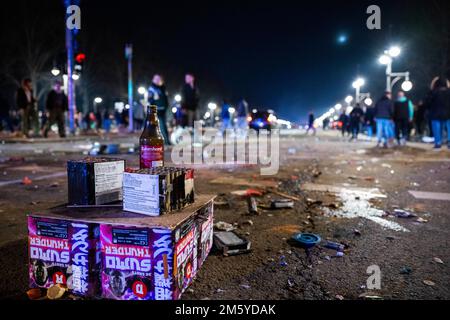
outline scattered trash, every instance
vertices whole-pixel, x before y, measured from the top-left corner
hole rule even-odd
[[[41,202],[37,201],[33,201],[29,203],[34,206],[35,205],[37,205]]]
[[[375,178],[371,176],[366,177],[362,178],[367,181],[375,181]]]
[[[412,270],[410,267],[404,266],[406,267],[402,267],[401,271],[400,269],[400,274],[408,275],[411,274]]]
[[[368,293],[364,293],[360,295],[359,294],[359,298],[361,298],[371,300],[383,300],[383,297],[369,294]]]
[[[307,198],[306,201],[307,201],[307,205],[310,206],[317,205],[321,205],[323,202],[320,200],[316,200],[309,198]]]
[[[424,219],[420,217],[415,220],[415,221],[419,223],[428,223],[428,220]]]
[[[437,263],[442,264],[444,264],[444,263],[440,258],[436,257],[432,259]]]
[[[66,293],[67,289],[59,284],[55,285],[54,285],[47,289],[47,298],[51,300],[54,300],[62,298],[65,293]]]
[[[240,287],[246,289],[250,289],[251,287],[251,286],[246,284],[242,284],[241,286],[240,284]]]
[[[27,291],[27,295],[29,299],[34,300],[40,299],[44,297],[44,291],[39,288],[34,288]]]
[[[359,172],[360,171],[362,171],[363,167],[362,166],[359,166],[355,169]]]
[[[243,222],[242,225],[246,225],[253,226],[254,224],[255,223],[251,220],[247,220]]]
[[[225,292],[225,290],[218,288],[216,291],[216,293],[221,293]]]
[[[359,236],[361,236],[361,232],[357,229],[354,229],[353,231],[354,235]]]
[[[288,264],[285,259],[285,256],[281,256],[280,259],[280,266],[285,267],[288,265]]]
[[[255,198],[253,197],[249,197],[247,198],[248,210],[249,214],[259,215],[257,202]]]
[[[326,248],[338,251],[344,251],[345,247],[345,245],[338,243],[330,241],[327,241],[323,246]]]
[[[294,208],[294,203],[292,200],[286,199],[275,199],[271,201],[270,209],[279,209],[290,208]]]
[[[228,256],[247,253],[250,252],[251,242],[244,238],[238,235],[234,232],[214,232],[214,244],[217,249],[222,252],[223,256]]]
[[[291,155],[295,155],[297,151],[295,148],[289,148],[288,150],[288,154]]]
[[[30,178],[26,176],[26,177],[23,178],[22,183],[24,185],[31,185],[33,183],[31,179]]]
[[[298,233],[293,236],[292,239],[298,243],[302,248],[307,249],[314,247],[316,245],[321,242],[321,237],[318,235],[310,233]]]
[[[57,182],[53,182],[55,183],[49,184],[51,185],[48,187],[53,188],[59,187],[59,183]]]
[[[232,195],[250,197],[258,197],[263,195],[264,194],[260,191],[255,189],[248,189],[246,190],[242,190],[232,191],[231,193]]]
[[[220,221],[214,224],[214,228],[221,231],[225,231],[227,232],[235,230],[235,227],[231,224],[230,224],[226,222]]]
[[[337,252],[336,253],[336,257],[343,257],[345,254],[343,252],[339,251]]]
[[[322,172],[316,169],[313,169],[312,174],[313,177],[315,178],[319,177],[322,173]]]
[[[194,290],[192,288],[188,288],[186,291],[189,293],[192,293],[190,294],[194,293]]]
[[[385,163],[384,162],[381,166],[385,168],[391,168],[393,167],[389,164]]]
[[[431,286],[435,286],[435,283],[433,281],[429,280],[423,280],[423,283],[426,285]]]
[[[344,300],[344,297],[341,295],[337,295],[334,297],[338,300],[342,300],[340,301]]]
[[[399,218],[412,218],[416,217],[416,215],[412,213],[405,210],[397,209],[394,210],[394,215]]]
[[[285,193],[280,192],[274,189],[269,189],[268,191],[277,195],[284,198],[290,199],[294,201],[301,201],[301,199],[297,197],[289,195]]]

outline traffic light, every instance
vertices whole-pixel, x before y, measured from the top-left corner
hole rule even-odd
[[[86,55],[83,53],[77,53],[75,57],[75,64],[74,68],[76,72],[81,73],[81,72],[83,68],[84,63],[86,59]]]

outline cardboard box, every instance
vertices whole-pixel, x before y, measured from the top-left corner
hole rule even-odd
[[[78,206],[101,205],[122,200],[123,196],[123,175],[125,168],[125,160],[94,157],[88,157],[81,160],[67,161],[68,185],[68,201],[69,205]]]
[[[102,265],[101,272],[102,298],[121,300],[175,300],[180,298],[182,294],[192,282],[211,249],[212,242],[213,214],[213,208],[214,196],[206,195],[199,195],[193,204],[173,214],[155,217],[151,217],[124,211],[113,207],[88,209],[59,207],[40,215],[43,218],[74,225],[100,226],[97,240],[100,244]],[[35,234],[33,227],[30,231],[30,236]],[[73,247],[66,244],[70,251]]]
[[[158,167],[154,168],[135,170],[129,169],[124,173],[123,186],[123,207],[125,211],[133,212],[151,216],[157,216],[179,210],[194,202],[194,173],[193,169],[170,167]]]
[[[67,285],[71,293],[83,296],[97,296],[100,292],[100,269],[101,265],[99,231],[99,225],[95,223],[86,223],[50,218],[37,214],[28,216],[29,246],[29,272],[31,288],[48,288],[56,284]]]

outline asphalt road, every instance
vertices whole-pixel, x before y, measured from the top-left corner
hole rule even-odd
[[[200,271],[196,280],[184,295],[183,299],[361,299],[365,296],[375,296],[385,299],[450,299],[450,200],[416,199],[409,190],[432,192],[426,196],[450,193],[450,151],[433,152],[430,146],[415,144],[408,147],[385,150],[374,148],[375,142],[358,141],[350,143],[340,138],[337,132],[319,133],[317,137],[283,136],[280,146],[280,170],[275,176],[260,176],[260,166],[248,165],[196,165],[196,190],[200,193],[218,193],[218,204],[215,209],[215,220],[236,224],[238,233],[252,241],[252,252],[244,255],[227,257],[212,253]],[[80,158],[90,142],[82,141],[0,145],[0,264],[3,270],[0,275],[0,298],[26,298],[25,293],[28,287],[27,262],[26,214],[64,203],[67,196],[65,166],[66,160]],[[292,244],[289,239],[295,232],[313,232],[327,239],[347,245],[343,257],[336,256],[336,251],[317,246],[307,254],[304,250]],[[231,191],[244,190],[250,187],[264,191],[264,195],[258,198],[260,215],[248,216],[246,200],[232,195]],[[266,207],[272,198],[281,198],[279,194],[268,192],[269,188],[298,198],[293,209],[271,210]],[[367,268],[376,265],[381,272],[381,289],[367,289]],[[384,212],[393,212],[394,208],[407,209],[415,214],[415,218],[400,218],[393,215],[386,216]],[[129,166],[137,166],[138,162],[136,154],[123,155]],[[131,145],[135,142],[134,138],[122,138],[121,143]],[[33,181],[29,186],[20,183],[25,175]]]

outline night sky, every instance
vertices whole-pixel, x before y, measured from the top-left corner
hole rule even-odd
[[[414,75],[415,59],[411,54],[419,44],[407,36],[417,28],[425,28],[430,21],[422,23],[430,2],[390,1],[275,1],[236,0],[199,2],[195,1],[113,1],[91,0],[82,2],[82,27],[80,41],[92,64],[106,60],[105,55],[112,56],[114,67],[123,73],[116,77],[97,69],[97,89],[100,94],[110,94],[112,88],[107,84],[119,80],[121,91],[115,96],[123,96],[126,92],[126,69],[123,53],[124,42],[133,42],[135,50],[136,85],[149,84],[153,73],[158,72],[165,76],[170,93],[174,94],[182,85],[184,71],[196,73],[204,105],[211,100],[218,102],[224,97],[235,103],[240,97],[246,97],[251,105],[274,109],[281,117],[296,121],[305,121],[308,110],[314,110],[318,115],[353,92],[350,84],[358,75],[365,77],[367,85],[362,91],[370,91],[375,98],[381,95],[384,87],[384,67],[377,63],[379,55],[391,44],[401,45],[404,50],[401,57],[395,61],[394,68],[398,71],[408,68]],[[382,31],[371,31],[366,28],[366,8],[372,4],[378,4],[382,11]],[[419,84],[412,95],[420,97],[427,84]]]

